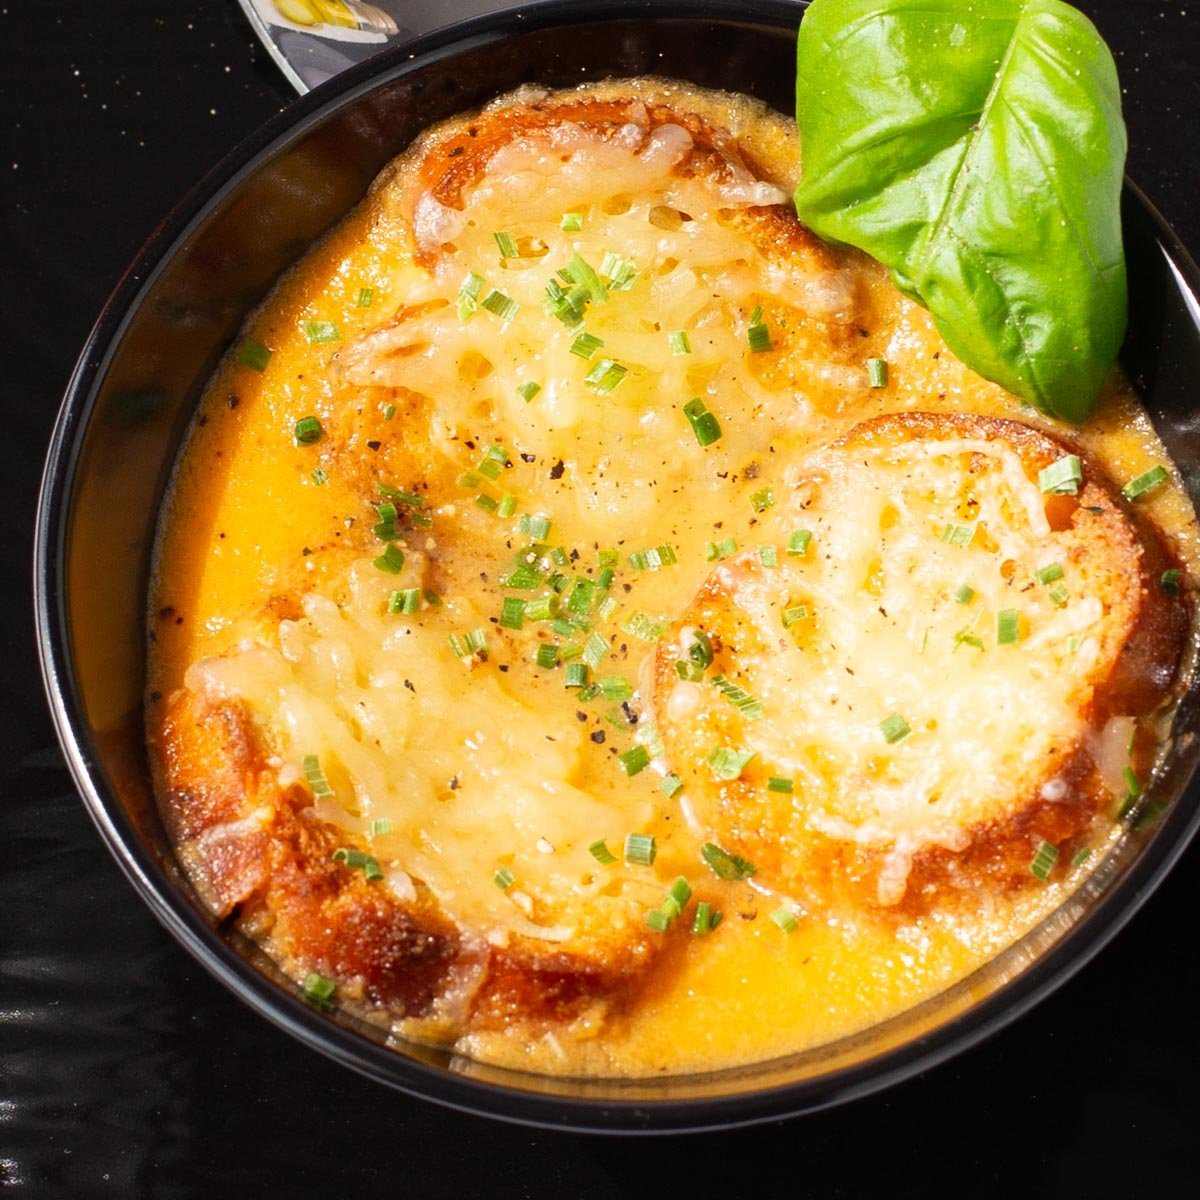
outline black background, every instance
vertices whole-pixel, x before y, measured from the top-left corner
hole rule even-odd
[[[1152,1196],[1191,1191],[1200,1113],[1195,1077],[1200,1055],[1195,915],[1200,907],[1200,845],[1192,848],[1162,888],[1100,958],[1015,1026],[955,1060],[880,1096],[813,1117],[736,1133],[667,1139],[597,1138],[525,1130],[447,1111],[389,1092],[302,1048],[223,992],[159,927],[120,875],[73,794],[41,698],[27,579],[36,488],[55,410],[75,357],[106,296],[158,218],[238,140],[289,100],[288,89],[231,0],[0,0],[0,254],[4,492],[0,536],[7,571],[0,680],[0,1184],[19,1196],[400,1195],[423,1197],[817,1196],[823,1197],[963,1195]],[[1188,0],[1084,0],[1114,50],[1123,84],[1131,145],[1129,170],[1195,253],[1200,243],[1200,10]],[[412,24],[431,24],[437,4],[414,3]]]

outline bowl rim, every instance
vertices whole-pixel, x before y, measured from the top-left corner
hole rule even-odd
[[[1182,854],[1200,826],[1200,804],[1175,804],[1120,880],[1066,934],[1014,979],[935,1029],[867,1060],[798,1082],[686,1099],[599,1098],[525,1089],[472,1078],[389,1048],[325,1017],[283,990],[232,947],[184,894],[143,843],[136,827],[111,793],[84,714],[74,669],[66,596],[68,520],[82,442],[112,357],[150,288],[213,208],[265,163],[361,96],[444,58],[521,33],[564,25],[628,21],[700,21],[783,30],[798,23],[808,0],[661,0],[544,0],[462,21],[388,49],[299,97],[243,139],[192,188],[153,231],[115,287],[90,333],[66,387],[48,450],[37,506],[33,562],[36,634],[42,675],[53,723],[75,785],[94,824],[122,871],[163,926],[203,967],[260,1015],[309,1047],[380,1083],[449,1108],[529,1127],[613,1134],[652,1134],[742,1127],[818,1111],[887,1088],[975,1046],[1021,1016],[1087,964],[1130,920]],[[1200,330],[1200,270],[1142,191],[1126,178],[1126,190],[1150,225],[1156,245],[1174,276],[1194,326]],[[724,1072],[679,1078],[719,1079]],[[517,1080],[532,1076],[494,1069]]]

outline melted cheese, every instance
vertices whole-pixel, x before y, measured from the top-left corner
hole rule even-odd
[[[393,827],[371,841],[391,888],[403,897],[420,880],[462,928],[497,943],[517,933],[564,945],[596,928],[636,921],[682,873],[730,915],[716,935],[690,943],[626,1021],[614,1021],[598,1041],[473,1034],[461,1048],[486,1059],[545,1070],[639,1073],[728,1065],[831,1040],[911,1005],[976,967],[1056,904],[1057,885],[973,924],[934,920],[898,931],[858,914],[804,923],[790,940],[764,918],[772,898],[707,876],[679,806],[665,798],[655,769],[626,778],[616,754],[655,737],[604,699],[583,702],[533,656],[552,635],[544,623],[513,630],[495,625],[523,514],[547,515],[571,575],[596,580],[601,549],[619,553],[610,611],[590,619],[608,647],[591,676],[621,676],[633,689],[627,712],[645,718],[653,645],[623,630],[635,613],[666,622],[681,612],[712,568],[705,545],[723,538],[784,548],[793,521],[782,506],[759,515],[749,498],[764,488],[785,496],[799,460],[862,417],[886,410],[954,408],[1010,414],[1011,399],[963,369],[944,349],[926,314],[896,294],[876,267],[847,254],[831,269],[802,256],[768,258],[736,217],[738,210],[780,199],[796,173],[791,149],[780,149],[768,178],[756,180],[734,156],[719,182],[672,171],[692,140],[682,125],[650,129],[635,108],[627,125],[605,141],[567,122],[502,149],[457,210],[445,207],[402,171],[284,283],[246,331],[275,352],[261,376],[228,361],[214,381],[178,474],[164,529],[152,610],[173,614],[156,624],[151,693],[183,686],[248,703],[268,733],[285,787],[316,753],[335,794],[317,803],[318,815],[363,838],[383,818]],[[944,593],[966,581],[990,622],[1003,554],[940,548],[915,484],[889,547],[884,620],[816,563],[801,583],[823,609],[817,630],[833,646],[813,692],[830,691],[838,657],[853,653],[871,663],[864,679],[838,683],[859,716],[846,724],[796,692],[784,670],[762,665],[763,702],[773,711],[803,704],[816,740],[841,745],[837,767],[814,772],[802,753],[784,754],[781,718],[763,719],[762,748],[814,789],[813,816],[861,839],[881,834],[953,842],[956,831],[912,802],[918,785],[955,790],[957,771],[985,781],[1005,763],[986,757],[990,729],[1011,720],[1030,733],[1029,754],[1071,727],[1059,646],[1090,619],[1083,605],[1064,615],[1038,599],[1044,646],[1029,638],[1008,669],[982,674],[973,650],[918,655],[920,611],[943,640],[968,618]],[[402,536],[404,573],[392,577],[375,569],[373,450],[355,420],[385,431],[384,407],[412,402],[430,417],[425,506],[433,525]],[[633,286],[589,307],[585,329],[605,343],[590,362],[571,352],[574,334],[541,307],[547,281],[577,253],[595,267],[611,252],[635,264]],[[878,745],[878,721],[897,710],[940,755],[888,782],[872,808],[830,784],[839,771],[865,771]],[[1114,389],[1084,441],[1123,478],[1164,457],[1143,413]],[[837,557],[866,582],[889,502],[880,486],[838,496],[857,519],[838,526]],[[1019,521],[1039,539],[1038,506],[997,446],[985,446],[1000,467],[982,500],[994,538]],[[518,501],[509,520],[476,505],[478,487],[459,485],[490,442],[504,445],[512,463],[481,490]],[[599,867],[587,848],[602,837],[614,852],[629,831],[657,835],[655,866]],[[521,306],[508,322],[483,309],[459,320],[458,288],[471,271]],[[1191,511],[1170,488],[1147,500],[1189,564],[1195,556]],[[769,126],[761,145],[791,147],[787,122],[685,93],[712,120]],[[721,421],[722,439],[701,448],[681,409],[698,394]],[[879,469],[914,475],[977,447],[943,444]],[[409,616],[386,611],[392,588],[429,588],[442,600]],[[629,372],[609,395],[584,382],[598,358],[613,358]],[[337,434],[312,447],[294,444],[294,422],[312,413]],[[776,348],[754,355],[746,342],[751,314],[762,305]],[[484,628],[487,659],[457,657],[448,637]],[[309,344],[300,329],[310,319],[337,324],[339,345]],[[629,556],[668,543],[677,562],[637,571]],[[889,359],[891,387],[867,388],[866,358]],[[493,233],[509,232],[529,257],[501,259]],[[272,605],[279,596],[299,598],[300,612],[280,621]],[[657,98],[679,96],[669,85],[618,85]],[[693,352],[673,355],[666,335],[683,329]],[[563,212],[584,213],[580,231],[561,229]],[[778,623],[750,589],[747,610]],[[501,867],[516,881],[503,892],[492,881]],[[527,403],[517,388],[530,381],[542,389]],[[375,292],[369,309],[353,299],[364,286]],[[582,646],[585,630],[558,642]]]
[[[761,570],[737,595],[772,652],[741,665],[764,703],[764,718],[747,725],[748,745],[796,782],[815,829],[868,843],[903,838],[909,844],[961,844],[964,829],[992,815],[1012,793],[1012,781],[1036,775],[1054,747],[1070,743],[1080,732],[1079,694],[1089,658],[1086,646],[1069,647],[1102,619],[1101,606],[1078,585],[1076,565],[1067,561],[1061,586],[1081,599],[1058,608],[1043,585],[1020,591],[1038,569],[1063,560],[1046,520],[1042,498],[1028,481],[1018,457],[1002,443],[964,441],[858,449],[840,456],[848,462],[822,482],[814,541],[803,561],[786,567],[782,578]],[[997,614],[1018,602],[1023,638],[1011,646],[996,645]],[[811,613],[779,650],[782,607],[803,603]],[[893,746],[882,742],[880,724],[893,714],[900,714],[913,732]],[[947,525],[969,519],[976,533],[966,547],[944,541]],[[955,599],[961,586],[974,592],[968,604]],[[989,461],[990,471],[971,463],[973,454]],[[984,649],[963,639],[975,635]],[[970,496],[970,514],[959,511]]]

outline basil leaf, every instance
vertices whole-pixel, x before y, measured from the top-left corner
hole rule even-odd
[[[798,45],[797,114],[802,148],[802,178],[795,197],[799,218],[822,237],[857,246],[887,265],[901,290],[928,308],[948,346],[969,366],[1053,416],[1080,422],[1089,415],[1122,341],[1126,319],[1126,286],[1119,206],[1126,141],[1113,57],[1088,19],[1057,0],[814,0],[801,23]]]

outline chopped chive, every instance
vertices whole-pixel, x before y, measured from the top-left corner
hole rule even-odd
[[[484,492],[479,492],[475,498],[475,504],[482,509],[490,513],[495,513],[499,506],[498,501],[492,496]]]
[[[384,553],[374,559],[374,566],[384,572],[395,575],[402,571],[405,560],[403,552],[393,543],[389,543]]]
[[[660,933],[665,932],[669,925],[670,920],[666,913],[656,909],[647,912],[645,918],[646,925],[653,930]]]
[[[574,252],[565,269],[566,276],[576,284],[585,289],[592,302],[598,304],[605,302],[608,298],[608,293],[596,272],[579,253]]]
[[[772,777],[768,781],[768,790],[775,792],[789,794],[794,793],[794,780],[790,778]]]
[[[663,567],[676,564],[678,560],[676,552],[670,544],[665,543],[644,551],[633,552],[629,557],[629,564],[637,570],[657,571]]]
[[[1008,609],[997,612],[997,644],[1001,645],[1012,644],[1020,640],[1019,613],[1017,609]]]
[[[760,559],[764,567],[771,568],[776,568],[778,564],[776,547],[773,545],[764,545],[759,548]]]
[[[619,760],[626,775],[631,777],[641,772],[651,761],[650,753],[645,746],[638,745],[619,755]]]
[[[730,556],[737,551],[736,541],[732,538],[726,538],[716,542],[707,542],[705,548],[705,556],[707,561],[713,561]]]
[[[336,990],[336,984],[335,980],[323,976],[316,972],[308,972],[305,977],[301,986],[303,998],[314,1007],[325,1011],[331,1007],[330,1002]]]
[[[589,635],[584,645],[583,656],[584,661],[594,669],[598,667],[608,653],[609,645],[606,639],[600,633],[594,632]]]
[[[1048,589],[1048,596],[1054,605],[1061,608],[1066,605],[1068,598],[1068,593],[1064,586],[1057,585]]]
[[[502,258],[514,258],[519,257],[518,247],[515,240],[510,233],[502,231],[492,233]]]
[[[559,663],[559,647],[552,643],[544,642],[539,644],[535,657],[536,664],[543,669],[554,669]]]
[[[969,546],[975,536],[976,524],[947,524],[944,529],[940,539],[945,543],[963,547]]]
[[[310,344],[323,344],[336,342],[341,340],[341,332],[335,323],[327,321],[315,321],[307,320],[300,323],[303,335]]]
[[[757,353],[771,350],[773,345],[769,329],[765,323],[758,322],[750,324],[747,330],[747,340],[751,353]],[[761,313],[761,308],[755,311]]]
[[[460,321],[465,321],[479,309],[479,298],[485,285],[485,280],[475,272],[470,272],[461,283],[457,295],[457,314]]]
[[[715,779],[719,781],[732,781],[739,778],[748,764],[757,754],[753,751],[737,751],[729,747],[717,745],[710,752],[706,760]]]
[[[1131,766],[1127,765],[1123,768],[1123,775],[1126,785],[1128,795],[1135,798],[1141,794],[1142,790],[1142,784],[1133,770]]]
[[[513,886],[516,877],[512,870],[506,867],[503,867],[496,870],[493,876],[493,883],[502,891],[506,891]]]
[[[1035,578],[1044,585],[1048,585],[1057,581],[1064,577],[1064,570],[1061,564],[1055,563],[1039,569],[1035,574]]]
[[[524,625],[524,620],[527,601],[523,599],[514,597],[508,597],[503,600],[499,621],[500,626],[516,630],[522,629]]]
[[[772,507],[777,502],[772,489],[766,488],[752,494],[750,498],[751,505],[755,513],[761,513]]]
[[[322,425],[317,417],[310,415],[302,418],[295,423],[294,430],[295,443],[302,445],[308,445],[317,442],[322,434]]]
[[[786,934],[791,934],[798,926],[798,922],[794,914],[784,905],[770,913],[770,919]]]
[[[534,381],[526,381],[517,387],[516,391],[524,400],[527,403],[531,402],[542,389],[541,385]]]
[[[687,332],[683,330],[679,330],[668,333],[668,345],[673,355],[686,355],[692,353],[691,349],[690,340]]]
[[[600,864],[606,866],[614,864],[619,860],[611,852],[607,846],[605,841],[602,839],[592,843],[589,847],[589,851],[593,858]]]
[[[703,669],[707,668],[713,662],[713,651],[711,639],[708,634],[701,630],[694,630],[692,634],[692,641],[687,650],[688,659]]]
[[[1059,848],[1052,843],[1042,840],[1030,865],[1030,870],[1033,875],[1044,882],[1047,880],[1059,856]]]
[[[386,421],[391,421],[394,417],[397,410],[395,404],[388,404],[383,410],[383,416]]]
[[[782,624],[786,630],[796,623],[807,618],[809,613],[806,605],[797,605],[785,609],[782,614]]]
[[[626,367],[612,359],[601,359],[593,367],[584,378],[584,383],[593,390],[601,394],[609,394],[619,385],[628,372]]]
[[[960,604],[965,605],[969,605],[974,598],[976,593],[969,585],[963,584],[956,591],[953,598]]]
[[[624,844],[624,857],[627,862],[636,864],[649,866],[653,864],[657,853],[655,836],[631,833],[626,836]]]
[[[1076,653],[1084,640],[1083,635],[1076,634],[1070,636],[1067,640],[1067,653],[1072,654]]]
[[[711,902],[698,902],[694,915],[692,927],[692,934],[696,936],[705,936],[717,927],[722,917],[721,911],[713,911]]]
[[[355,299],[355,306],[361,308],[371,307],[373,302],[374,292],[373,288],[369,287],[362,287],[356,292]]]
[[[664,624],[639,610],[632,613],[621,626],[622,630],[643,641],[652,642],[659,640],[664,632]]]
[[[361,869],[368,882],[379,880],[384,877],[378,861],[361,850],[343,847],[334,850],[331,856],[332,859],[352,869]]]
[[[241,342],[236,355],[236,360],[239,365],[243,365],[261,373],[265,370],[272,356],[273,351],[252,339],[246,338]]]
[[[1071,858],[1070,865],[1073,869],[1080,866],[1090,858],[1092,851],[1090,847],[1083,847]]]
[[[900,714],[894,713],[880,723],[880,728],[887,743],[894,744],[908,736],[912,732],[905,719]]]
[[[1179,584],[1182,573],[1179,568],[1172,568],[1163,572],[1160,578],[1160,588],[1165,594],[1175,597],[1180,594]]]
[[[604,344],[603,339],[586,332],[581,332],[574,338],[568,352],[589,361]]]
[[[497,515],[502,518],[507,518],[512,516],[516,510],[517,500],[515,495],[511,494],[507,494],[502,499],[497,510]]]
[[[701,855],[704,861],[719,878],[728,881],[742,881],[756,874],[756,866],[739,856],[726,851],[714,843],[704,843],[701,848]]]
[[[393,822],[388,818],[378,818],[370,821],[368,828],[368,836],[371,837],[381,836],[392,832],[393,826]]]
[[[305,755],[302,760],[302,768],[315,798],[321,799],[332,797],[334,793],[327,780],[316,755]]]
[[[449,635],[448,641],[456,656],[462,658],[488,651],[485,629],[479,628],[462,635],[456,634]]]
[[[581,231],[583,227],[583,215],[581,212],[571,211],[562,214],[560,221],[560,229],[564,231],[571,232]]]
[[[606,710],[603,715],[605,720],[615,729],[621,732],[626,732],[630,723],[629,717],[624,708],[617,706],[613,706]],[[581,691],[580,696],[584,695]]]
[[[541,586],[546,577],[544,573],[528,562],[519,563],[500,580],[502,586],[516,590],[534,590]]]
[[[520,310],[520,304],[502,292],[492,288],[479,302],[480,307],[499,318],[504,324],[508,324]]]
[[[692,888],[685,877],[679,876],[673,882],[668,890],[667,899],[676,916],[680,914],[692,897]]]
[[[793,556],[805,556],[813,536],[810,530],[803,529],[793,531],[790,537],[786,552]]]
[[[551,280],[547,285],[543,302],[543,309],[546,314],[559,320],[570,333],[576,331],[582,323],[587,296],[585,289],[572,289],[571,293],[566,293],[557,281]]]
[[[700,446],[705,447],[720,439],[722,432],[720,424],[716,416],[708,410],[702,398],[694,397],[683,406],[683,411],[689,422]]]
[[[602,278],[607,280],[607,286],[610,291],[627,291],[632,288],[638,277],[638,271],[633,261],[609,251],[604,254],[599,273]]]
[[[318,486],[324,486],[328,481],[329,477],[327,471],[322,467],[317,467],[311,474],[311,478],[313,483]]]
[[[704,669],[698,666],[698,665],[681,660],[677,660],[675,664],[676,673],[681,680],[691,682],[696,682],[703,678]]]
[[[1155,490],[1165,483],[1168,477],[1166,469],[1161,465],[1157,465],[1131,480],[1122,487],[1121,493],[1124,498],[1131,501],[1149,493]]]
[[[418,612],[420,599],[420,589],[416,588],[394,590],[389,597],[387,609],[389,613],[399,613],[410,615]]]
[[[726,679],[723,675],[716,675],[711,680],[712,684],[719,689],[728,701],[741,712],[748,719],[756,719],[761,716],[763,709],[763,703],[740,687]]]
[[[589,611],[594,601],[597,586],[594,581],[583,578],[576,578],[573,583],[567,599],[567,607],[570,612],[577,615],[584,615]]]
[[[888,363],[886,359],[878,358],[868,358],[866,364],[869,386],[876,389],[886,387],[888,383]]]
[[[1081,459],[1076,455],[1067,455],[1039,471],[1038,480],[1040,490],[1044,494],[1077,494],[1082,477]]]
[[[566,667],[564,675],[564,688],[582,688],[588,684],[589,666],[582,662],[571,662]]]
[[[518,531],[529,536],[540,542],[545,540],[548,536],[552,525],[551,519],[545,515],[522,514],[518,523]]]
[[[605,699],[615,702],[622,702],[632,698],[632,688],[626,679],[621,676],[606,676],[600,678],[596,681]]]
[[[675,773],[669,773],[660,781],[659,788],[669,799],[673,799],[683,788],[682,780]]]

